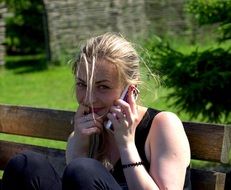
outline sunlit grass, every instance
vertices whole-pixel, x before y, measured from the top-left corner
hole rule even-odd
[[[51,66],[47,69],[35,72],[18,73],[18,70],[22,70],[22,68],[14,69],[10,70],[2,68],[0,70],[0,87],[1,91],[0,98],[0,104],[4,104],[23,105],[28,106],[49,108],[71,110],[76,110],[76,104],[74,92],[74,83],[73,78],[71,72],[70,66],[66,65],[61,66]]]
[[[12,135],[8,134],[0,133],[0,140],[6,140],[11,142],[22,143],[23,141],[23,144],[33,145],[45,147],[61,149],[65,150],[66,146],[66,142],[62,141],[61,141],[46,139],[31,137],[22,136],[16,135]]]
[[[59,66],[49,66],[48,69],[40,70],[38,71],[18,73],[18,70],[22,71],[25,67],[14,69],[8,69],[0,68],[0,87],[1,91],[0,100],[0,104],[5,104],[20,105],[38,107],[58,109],[71,110],[76,110],[77,105],[75,97],[74,83],[74,79],[72,75],[70,65],[63,65]],[[146,106],[154,107],[154,108],[167,110],[168,106],[165,97],[169,90],[163,87],[159,88],[155,85],[154,79],[148,79],[145,69],[142,78],[143,82],[140,86],[141,93],[140,95],[142,104]]]

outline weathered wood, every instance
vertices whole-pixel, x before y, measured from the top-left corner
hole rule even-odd
[[[73,129],[73,122],[71,122],[74,116],[74,112],[70,111],[37,108],[17,106],[0,105],[0,132],[11,134],[15,134],[36,137],[65,141]],[[230,126],[201,123],[189,122],[183,122],[184,127],[190,143],[192,158],[194,159],[210,161],[215,161],[221,163],[228,163],[231,140],[231,130]],[[64,150],[57,149],[11,142],[0,140],[0,169],[4,169],[9,159],[16,154],[26,150],[29,150],[46,155],[58,172],[61,177],[65,164],[65,157]],[[199,190],[217,190],[230,189],[231,183],[230,174],[214,171],[209,171],[198,169],[191,169],[191,173],[192,189]]]
[[[225,188],[225,186],[226,174],[224,173],[213,171],[209,171],[198,169],[191,169],[191,175],[192,189],[199,190],[224,190]]]
[[[60,175],[60,177],[62,173],[65,165],[65,151],[63,150],[51,148],[44,147],[32,145],[22,144],[21,143],[9,142],[0,140],[0,155],[1,153],[0,162],[0,169],[4,169],[6,165],[10,158],[19,153],[28,150],[33,151],[38,153],[46,155],[48,159],[56,169],[57,171]]]
[[[226,126],[225,128],[223,142],[221,157],[221,162],[224,163],[228,163],[229,161],[229,155],[231,147],[231,126]]]
[[[71,111],[56,110],[36,108],[16,106],[0,105],[0,131],[5,133],[22,135],[66,141],[67,137],[71,132],[73,128],[71,121],[75,113]],[[191,146],[192,158],[195,159],[206,160],[227,163],[228,161],[228,155],[230,148],[230,129],[222,125],[215,125],[202,123],[198,123],[184,122],[185,129]]]
[[[52,139],[57,140],[61,140],[66,141],[73,128],[71,124],[74,114],[74,112],[68,111],[57,110],[26,107],[18,106],[0,105],[0,132],[12,134],[22,135],[36,137]]]
[[[189,139],[192,157],[194,159],[213,161],[225,163],[229,162],[228,161],[230,146],[230,127],[222,125],[209,124],[203,123],[183,122],[188,139]],[[224,134],[227,132],[229,134]]]

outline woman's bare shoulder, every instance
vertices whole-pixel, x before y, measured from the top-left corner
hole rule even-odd
[[[171,151],[176,152],[185,152],[187,156],[187,158],[190,154],[190,149],[188,139],[186,134],[182,123],[178,116],[174,113],[166,111],[165,111],[158,113],[154,118],[152,124],[149,134],[149,140],[150,146],[152,146],[156,147],[157,144],[161,144],[162,150],[166,149],[167,152]]]

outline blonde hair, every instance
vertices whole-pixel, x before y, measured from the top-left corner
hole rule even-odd
[[[106,60],[110,63],[114,64],[118,71],[120,79],[124,80],[125,83],[130,84],[135,84],[135,85],[139,84],[140,75],[139,68],[139,64],[140,60],[138,55],[135,49],[132,44],[119,34],[109,33],[105,33],[105,34],[95,37],[89,39],[83,47],[79,53],[78,57],[73,66],[73,71],[75,75],[78,74],[78,68],[80,64],[84,64],[87,69],[88,64],[92,64],[93,67],[98,60]]]
[[[87,92],[86,97],[91,99],[93,79],[94,73],[95,64],[105,59],[108,64],[114,64],[117,68],[119,80],[126,85],[131,84],[136,85],[140,84],[140,69],[139,62],[140,64],[140,59],[137,52],[131,43],[122,36],[118,34],[112,33],[106,33],[96,37],[90,38],[82,48],[81,48],[77,58],[73,66],[73,72],[76,77],[80,71],[79,70],[81,63],[85,66],[87,74]],[[98,150],[98,159],[101,160],[102,156],[105,152],[106,148],[104,141],[107,136],[105,136],[106,132],[102,135],[100,146]],[[91,150],[90,154],[94,154]]]

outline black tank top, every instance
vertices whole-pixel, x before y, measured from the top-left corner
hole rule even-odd
[[[135,142],[137,149],[142,161],[144,162],[144,165],[147,171],[149,170],[150,166],[145,154],[145,148],[144,150],[145,144],[145,142],[149,132],[153,119],[156,115],[156,114],[160,112],[160,111],[150,108],[148,108],[144,116],[139,124],[136,129],[135,138]],[[118,183],[122,185],[126,184],[126,182],[122,167],[121,162],[121,160],[119,160],[115,165],[113,171],[111,171],[112,174]],[[184,187],[184,190],[191,190],[190,170],[190,168],[188,165],[186,172]]]

